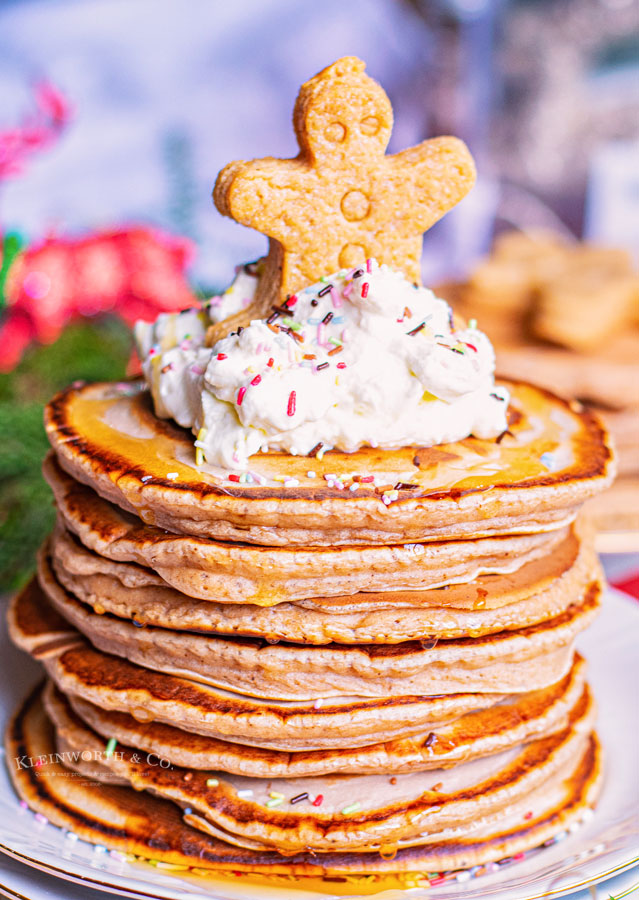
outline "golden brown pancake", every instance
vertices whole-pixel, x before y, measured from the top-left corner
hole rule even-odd
[[[563,677],[571,666],[576,635],[591,622],[599,607],[600,583],[590,583],[579,598],[555,619],[515,631],[507,631],[485,636],[438,641],[415,641],[389,645],[363,644],[350,647],[336,644],[315,646],[280,643],[273,645],[255,638],[203,635],[149,626],[142,628],[108,614],[99,615],[67,592],[56,580],[46,556],[40,554],[38,578],[52,606],[101,650],[121,656],[148,668],[265,699],[304,700],[318,697],[351,696],[389,698],[419,694],[445,694],[467,691],[498,693],[519,692],[543,688]]]
[[[570,713],[567,727],[551,736],[446,769],[400,774],[391,781],[387,774],[293,778],[253,778],[216,771],[200,771],[159,765],[156,755],[147,756],[121,744],[115,753],[104,754],[105,742],[63,703],[49,703],[48,710],[57,733],[57,748],[69,768],[110,783],[115,775],[138,790],[146,790],[172,800],[184,808],[188,822],[199,828],[203,817],[220,837],[242,846],[264,846],[286,853],[312,848],[317,852],[351,849],[376,852],[387,843],[409,845],[470,835],[479,827],[493,824],[516,810],[535,810],[541,795],[561,793],[561,783],[585,750],[594,720],[595,706],[586,688]],[[305,793],[306,797],[293,805],[289,801]],[[318,796],[323,799],[319,805],[313,803]]]
[[[100,614],[106,612],[143,624],[183,631],[262,637],[271,642],[284,641],[315,644],[338,643],[394,643],[413,639],[471,637],[524,627],[560,615],[599,573],[599,565],[589,536],[585,537],[575,526],[550,554],[525,564],[511,574],[481,576],[468,584],[455,584],[426,591],[365,592],[339,597],[315,598],[269,607],[195,600],[175,590],[153,571],[133,563],[116,562],[91,552],[59,524],[52,537],[48,552],[56,578],[65,589]]]
[[[246,850],[216,839],[186,825],[177,805],[144,792],[65,777],[69,771],[50,754],[55,754],[54,732],[36,691],[17,712],[7,732],[6,748],[9,759],[46,756],[46,767],[10,766],[10,773],[17,791],[30,807],[44,815],[54,824],[71,829],[81,838],[111,848],[170,863],[206,869],[304,876],[338,876],[356,873],[436,871],[467,867],[524,851],[538,845],[582,818],[596,801],[601,783],[600,749],[596,737],[591,737],[581,758],[574,760],[574,770],[564,779],[560,796],[542,797],[537,811],[531,816],[504,817],[496,827],[477,830],[474,835],[417,847],[395,848],[384,856],[358,852],[317,854],[304,852],[284,857],[271,850]]]
[[[185,594],[207,600],[271,606],[289,600],[342,595],[367,590],[374,586],[376,591],[423,590],[446,584],[471,581],[481,573],[512,573],[527,562],[552,553],[567,534],[568,526],[546,533],[487,537],[474,540],[410,543],[396,545],[320,547],[264,547],[168,533],[159,527],[141,523],[139,519],[99,497],[95,492],[70,478],[51,456],[44,464],[44,473],[55,494],[59,513],[65,524],[87,547],[112,560],[134,562],[153,568],[167,582]]]
[[[395,451],[366,448],[352,453],[328,452],[320,460],[269,452],[251,457],[251,470],[267,483],[239,484],[227,480],[228,473],[207,465],[196,467],[192,434],[153,416],[147,392],[138,387],[103,384],[71,387],[56,396],[46,409],[47,436],[63,468],[118,506],[139,516],[143,521],[176,532],[269,545],[383,544],[544,531],[560,527],[573,519],[580,504],[611,482],[615,470],[604,427],[590,412],[527,384],[511,382],[510,432],[501,441],[470,439],[429,448],[410,447]],[[325,475],[377,477],[384,483],[377,488],[360,481],[357,492],[329,487]],[[400,485],[397,499],[385,505],[382,487]],[[288,488],[273,480],[286,474],[300,483]],[[305,476],[311,465],[317,476],[311,480]]]
[[[49,681],[44,698],[49,715],[57,721],[54,706],[67,703],[88,726],[107,740],[112,739],[190,769],[214,769],[245,776],[285,778],[337,774],[365,774],[410,772],[450,766],[475,758],[500,752],[517,744],[547,736],[566,727],[569,714],[583,691],[585,680],[585,662],[577,655],[568,675],[558,683],[542,690],[509,697],[493,706],[469,713],[426,734],[376,744],[363,748],[337,748],[293,753],[245,746],[187,732],[173,726],[156,722],[140,722],[129,714],[103,709],[74,695],[65,696]]]
[[[9,629],[14,643],[43,663],[49,675],[63,693],[74,695],[102,708],[130,714],[139,721],[165,723],[193,733],[248,745],[293,751],[364,746],[403,737],[425,734],[468,713],[492,706],[503,699],[503,694],[474,693],[375,699],[356,697],[290,702],[251,698],[145,668],[95,649],[49,605],[35,579],[28,584],[10,606],[8,615]]]

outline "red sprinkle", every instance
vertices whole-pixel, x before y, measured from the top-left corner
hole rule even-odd
[[[431,886],[435,886],[444,883],[446,880],[444,876],[438,876],[437,878],[429,879],[429,885]]]
[[[526,820],[530,820],[533,816],[533,812],[531,810],[524,815],[524,819]]]
[[[360,483],[372,483],[374,480],[374,476],[370,475],[372,476],[360,476],[356,479]]]
[[[369,257],[366,261],[366,269],[367,273],[371,273],[372,267],[372,262],[370,258]]]
[[[223,353],[218,353],[217,356],[217,360],[222,360],[227,359],[227,355]]]
[[[235,474],[230,474],[229,473],[228,478],[229,481],[239,483],[240,481],[240,476]]]
[[[261,381],[261,375],[257,374],[251,381],[251,385],[258,385]]]
[[[321,805],[323,801],[323,795],[319,794],[312,803],[313,806],[317,807],[321,806]]]
[[[366,298],[368,295],[369,287],[369,283],[367,282],[362,285],[361,296],[362,298]]]
[[[242,387],[238,390],[237,401],[237,405],[241,407],[247,389],[246,387]]]
[[[478,352],[477,348],[473,345],[467,342],[463,342],[465,345],[475,352]]]
[[[520,861],[524,859],[525,857],[525,853],[523,852],[519,852],[513,856],[513,861]]]
[[[340,369],[344,369],[347,367],[345,362],[340,362],[338,363],[337,364],[337,368]]]
[[[284,305],[290,308],[294,306],[297,302],[298,299],[296,295],[292,294],[294,295],[292,295],[286,299]]]
[[[272,367],[274,364],[274,360],[273,358],[269,358],[267,365],[268,367]]]
[[[291,391],[288,401],[287,410],[287,415],[290,417],[294,415],[296,410],[296,391]]]

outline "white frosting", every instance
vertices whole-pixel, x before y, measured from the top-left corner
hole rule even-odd
[[[236,268],[236,276],[230,287],[220,295],[214,295],[205,303],[211,323],[217,323],[227,318],[237,312],[249,306],[253,301],[258,280],[259,265],[255,262]]]
[[[237,301],[251,297],[257,279],[241,269],[233,285],[216,305],[175,315],[161,314],[153,325],[137,323],[136,336],[145,376],[152,392],[157,413],[195,431],[201,460],[230,469],[245,469],[250,455],[269,448],[306,455],[321,442],[323,451],[333,447],[350,452],[364,445],[394,448],[410,445],[430,445],[459,440],[471,434],[481,438],[495,437],[507,428],[508,392],[494,385],[494,351],[487,337],[474,327],[455,331],[450,306],[426,288],[414,286],[400,273],[369,260],[368,267],[339,272],[300,292],[288,301],[290,314],[273,312],[270,323],[259,319],[207,349],[204,344],[207,325],[222,307],[226,316],[242,307]]]

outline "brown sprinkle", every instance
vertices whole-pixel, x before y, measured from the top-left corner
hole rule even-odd
[[[316,457],[324,445],[323,446],[323,442],[320,441],[311,449],[307,455],[309,457]]]

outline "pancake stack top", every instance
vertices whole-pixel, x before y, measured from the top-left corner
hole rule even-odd
[[[361,145],[389,125],[385,97],[356,60],[342,60],[302,87],[295,120],[302,151],[298,160],[234,164],[219,177],[215,199],[223,211],[262,221],[273,240],[267,261],[240,270],[232,290],[209,304],[137,329],[147,383],[75,385],[52,400],[45,415],[52,451],[43,468],[55,495],[59,523],[39,556],[38,577],[12,604],[9,621],[14,641],[43,662],[50,681],[17,712],[7,738],[10,753],[50,754],[36,782],[27,766],[12,772],[18,793],[35,809],[89,840],[174,864],[289,876],[458,871],[525,852],[582,819],[596,801],[601,775],[600,749],[593,731],[594,708],[574,639],[596,614],[602,582],[590,535],[576,519],[581,504],[612,479],[612,457],[602,425],[584,409],[524,383],[493,383],[491,344],[475,326],[456,322],[447,305],[391,268],[412,272],[415,241],[391,225],[406,216],[405,204],[388,196],[378,211],[374,176],[429,187],[425,202],[414,200],[412,234],[424,229],[469,186],[467,150],[447,138],[389,158]],[[252,184],[262,199],[301,174],[331,190],[357,194],[366,174],[370,206],[353,196],[342,206],[342,229],[323,254],[299,228],[296,207],[275,227],[264,210],[245,199]],[[345,141],[357,113],[360,141],[322,165],[318,148]],[[347,261],[330,276],[332,258],[370,245],[381,258]],[[42,779],[66,767],[94,780]]]

